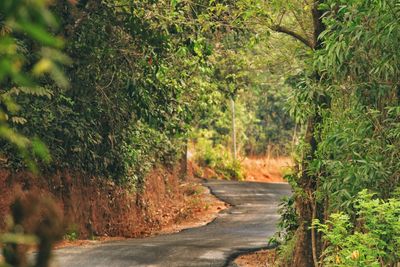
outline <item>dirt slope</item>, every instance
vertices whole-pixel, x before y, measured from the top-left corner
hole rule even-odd
[[[248,157],[250,158],[245,158],[242,162],[245,172],[246,181],[271,182],[286,182],[283,178],[284,173],[293,165],[293,161],[288,157],[273,158],[263,157]]]
[[[52,198],[57,204],[66,219],[70,236],[82,239],[92,238],[98,236],[103,237],[139,237],[148,236],[163,231],[178,231],[181,222],[201,221],[204,217],[211,216],[224,207],[224,203],[214,200],[204,200],[204,193],[196,181],[191,180],[183,182],[179,180],[179,170],[160,167],[155,169],[147,176],[145,188],[142,192],[132,193],[108,180],[65,172],[61,172],[56,175],[45,177],[36,177],[27,173],[13,173],[4,170],[0,171],[0,232],[5,229],[10,205],[16,197],[24,197],[32,193],[39,196]]]
[[[115,267],[136,266],[171,267],[208,266],[217,267],[226,266],[233,256],[240,252],[252,250],[266,246],[266,241],[276,230],[278,204],[281,198],[291,193],[290,188],[288,184],[244,182],[221,180],[206,180],[205,183],[217,197],[232,205],[231,208],[219,213],[217,218],[212,222],[202,227],[193,228],[174,234],[145,238],[103,243],[95,246],[85,247],[71,247],[55,251],[55,259],[59,267],[107,267],[111,266]]]

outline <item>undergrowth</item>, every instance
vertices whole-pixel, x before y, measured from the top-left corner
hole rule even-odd
[[[205,137],[198,137],[195,146],[195,159],[198,165],[202,167],[210,168],[215,171],[218,177],[226,179],[243,180],[244,178],[244,171],[240,161],[238,160],[234,160],[230,151],[224,146],[220,144],[214,145],[212,141]]]

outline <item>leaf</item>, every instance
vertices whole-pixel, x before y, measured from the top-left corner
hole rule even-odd
[[[38,138],[34,138],[32,141],[32,149],[33,153],[43,160],[44,162],[48,163],[51,161],[51,157],[50,152],[45,144]]]
[[[64,42],[60,39],[51,35],[42,27],[36,24],[34,24],[30,22],[23,21],[19,21],[16,25],[18,30],[25,32],[35,40],[43,44],[43,45],[55,47],[60,48],[62,48]]]
[[[38,244],[39,241],[37,237],[33,235],[21,234],[10,233],[7,233],[0,235],[0,243],[10,244],[29,245],[34,245]]]
[[[39,62],[36,63],[32,71],[34,75],[38,75],[37,76],[48,72],[54,67],[53,63],[50,59],[46,58],[42,58]]]
[[[12,119],[11,120],[13,123],[22,125],[26,123],[27,121],[25,118],[21,117],[14,116],[10,118]]]

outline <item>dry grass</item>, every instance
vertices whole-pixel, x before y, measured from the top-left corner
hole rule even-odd
[[[249,158],[245,158],[242,163],[245,170],[246,181],[274,182],[286,182],[283,178],[284,174],[293,166],[293,160],[289,157],[270,158],[266,157],[253,157]]]
[[[236,264],[240,267],[271,267],[276,266],[276,251],[274,250],[262,250],[256,252],[242,255],[238,257],[235,261]]]

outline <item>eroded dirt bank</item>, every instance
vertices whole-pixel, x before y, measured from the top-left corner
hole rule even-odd
[[[55,252],[55,263],[61,267],[110,267],[141,266],[145,267],[154,266],[162,267],[217,266],[226,266],[233,256],[244,251],[251,251],[266,246],[266,240],[273,235],[276,229],[278,203],[281,198],[290,194],[290,186],[286,184],[251,182],[243,182],[220,180],[209,180],[203,182],[217,197],[231,204],[230,208],[218,214],[217,218],[211,223],[201,227],[192,228],[175,234],[159,235],[155,237],[135,239],[113,242],[108,242],[88,247],[72,247],[60,249]]]
[[[97,236],[108,237],[142,237],[165,231],[173,232],[182,229],[181,223],[185,221],[187,227],[201,223],[205,220],[211,220],[212,214],[223,208],[225,204],[214,199],[204,200],[204,188],[198,185],[192,178],[184,182],[180,181],[179,169],[169,169],[162,167],[158,167],[148,174],[144,191],[133,193],[110,181],[93,177],[89,177],[67,172],[61,172],[55,175],[44,177],[35,177],[31,174],[23,173],[16,174],[4,170],[0,171],[0,230],[4,230],[10,205],[16,197],[24,197],[31,193],[54,199],[65,217],[68,225],[68,233],[73,234],[80,239],[92,238]]]

